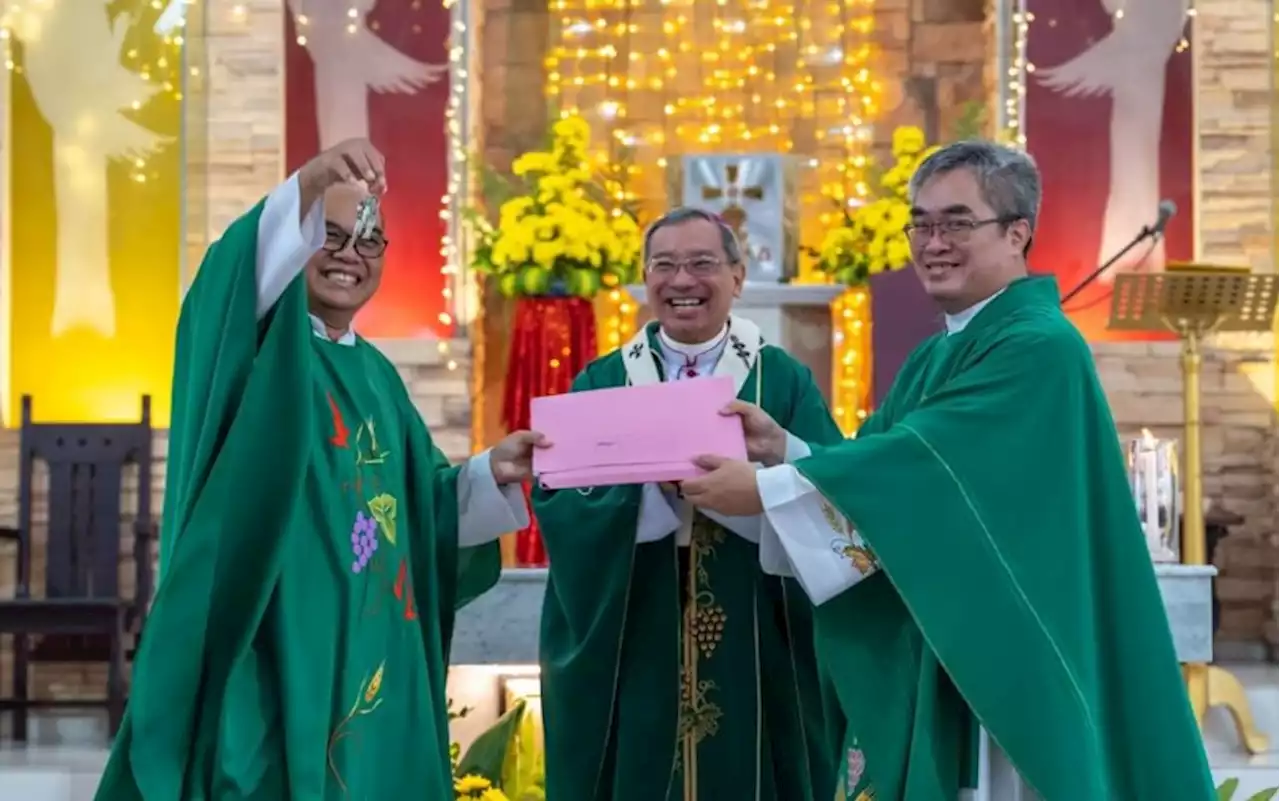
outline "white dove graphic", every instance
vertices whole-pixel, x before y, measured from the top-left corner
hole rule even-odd
[[[1165,78],[1168,61],[1182,37],[1187,18],[1188,0],[1101,0],[1113,20],[1112,31],[1072,59],[1056,67],[1036,71],[1040,84],[1067,97],[1111,96],[1112,104],[1110,127],[1110,185],[1097,264],[1101,264],[1123,248],[1144,226],[1153,224],[1160,199],[1160,148],[1165,95]],[[1144,262],[1159,270],[1165,260],[1162,241],[1150,250],[1138,248],[1100,278],[1109,283],[1113,272],[1133,268]]]
[[[55,337],[82,326],[109,338],[115,333],[115,307],[109,264],[107,167],[110,160],[148,158],[172,140],[130,121],[121,112],[144,103],[161,89],[120,65],[121,45],[131,20],[124,13],[111,20],[105,3],[98,0],[26,4],[12,17],[12,33],[24,46],[24,73],[40,112],[53,131],[57,262],[52,332]]]
[[[350,138],[369,138],[368,92],[413,94],[423,87],[438,81],[448,72],[448,64],[433,65],[416,61],[393,47],[368,28],[366,18],[377,0],[288,0],[298,33],[305,38],[305,46],[313,61],[320,146],[322,150]]]

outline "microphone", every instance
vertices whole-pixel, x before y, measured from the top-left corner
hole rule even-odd
[[[1158,205],[1157,212],[1157,217],[1155,222],[1150,229],[1151,234],[1157,236],[1163,235],[1164,230],[1171,218],[1177,214],[1177,206],[1171,199],[1162,199]]]
[[[1153,224],[1143,227],[1136,237],[1110,259],[1077,285],[1061,299],[1060,303],[1064,304],[1097,280],[1108,269],[1142,241],[1148,238],[1160,239],[1171,218],[1176,214],[1177,208],[1175,203],[1168,199],[1163,199],[1158,203],[1156,220]]]

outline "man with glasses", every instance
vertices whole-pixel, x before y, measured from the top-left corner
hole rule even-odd
[[[758,553],[761,516],[731,517],[697,513],[670,487],[647,485],[533,492],[533,505],[549,554],[550,571],[540,639],[548,798],[578,801],[717,801],[722,798],[776,801],[830,801],[834,794],[841,725],[826,717],[813,651],[811,608],[795,581],[764,575]],[[622,348],[590,364],[574,381],[573,391],[722,376],[731,376],[744,403],[760,406],[784,426],[768,433],[779,442],[751,444],[756,451],[780,453],[779,461],[808,453],[804,441],[829,444],[842,440],[809,370],[778,348],[763,342],[756,326],[730,312],[744,282],[743,253],[734,232],[716,215],[681,207],[654,222],[644,236],[645,285],[655,319]]]
[[[815,605],[817,650],[861,751],[861,791],[870,785],[877,801],[953,801],[957,799],[1208,799],[1216,797],[1200,736],[1184,689],[1154,572],[1137,520],[1115,429],[1088,345],[1062,312],[1054,279],[1028,276],[1026,262],[1040,204],[1040,176],[1029,155],[1004,146],[975,140],[945,147],[926,159],[911,180],[912,217],[907,227],[916,274],[946,315],[946,330],[923,343],[907,360],[882,405],[853,438],[798,461],[755,472],[749,465],[706,458],[711,474],[684,483],[684,496],[697,506],[727,514],[765,514],[761,556],[784,555],[764,570],[797,577]],[[761,410],[741,407],[748,431],[778,429]]]
[[[135,666],[129,707],[98,791],[98,801],[224,799],[453,799],[444,690],[454,608],[491,587],[500,571],[496,537],[528,524],[518,483],[527,478],[536,435],[521,431],[460,467],[450,468],[418,415],[394,366],[351,328],[355,316],[378,288],[386,242],[379,225],[356,235],[358,201],[386,190],[383,158],[368,142],[351,139],[317,156],[230,227],[208,251],[183,305],[179,325],[159,586]]]

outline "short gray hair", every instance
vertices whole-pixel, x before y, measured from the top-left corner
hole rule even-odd
[[[986,140],[968,140],[946,145],[929,156],[917,167],[909,182],[909,193],[913,202],[922,186],[935,177],[960,169],[972,169],[978,183],[983,200],[991,207],[997,216],[1007,219],[1025,219],[1034,235],[1041,199],[1041,177],[1033,158],[1024,151]]]
[[[685,223],[694,220],[702,220],[715,224],[720,232],[722,246],[729,264],[738,264],[743,262],[743,254],[741,245],[736,234],[724,219],[715,213],[694,207],[680,206],[669,211],[651,223],[644,233],[642,256],[642,263],[648,264],[652,236],[660,229]]]

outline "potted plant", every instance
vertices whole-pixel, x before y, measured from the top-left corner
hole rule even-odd
[[[475,799],[482,801],[545,801],[543,754],[539,748],[534,713],[522,698],[474,741],[465,754],[454,763],[455,791],[458,800]]]

